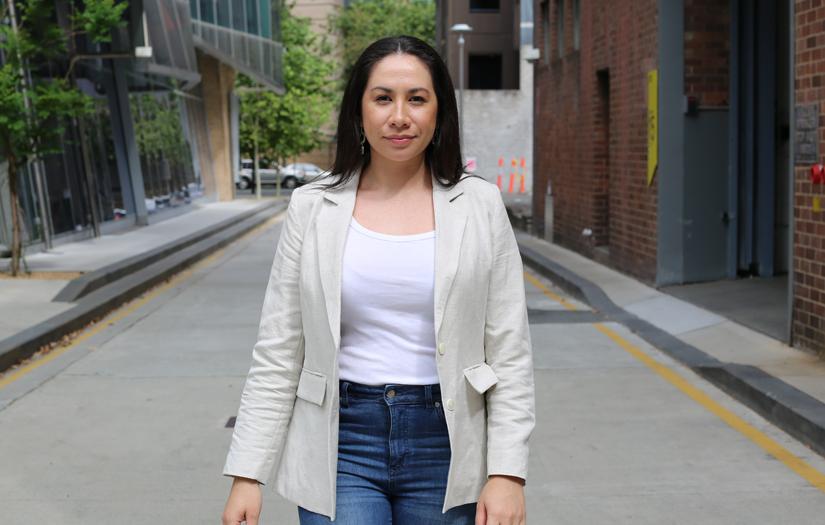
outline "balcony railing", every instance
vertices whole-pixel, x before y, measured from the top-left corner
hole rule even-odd
[[[283,89],[283,47],[281,43],[266,38],[194,19],[192,19],[193,36],[195,45],[200,48],[258,81],[277,90]]]

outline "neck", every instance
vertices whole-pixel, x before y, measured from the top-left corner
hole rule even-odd
[[[423,187],[431,188],[431,181],[429,171],[426,167],[425,159],[423,154],[403,162],[398,162],[373,154],[369,165],[362,174],[359,183],[359,188],[374,191],[393,193],[403,190]]]

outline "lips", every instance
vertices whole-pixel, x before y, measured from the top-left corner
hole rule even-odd
[[[414,136],[387,136],[385,138],[395,145],[405,145],[410,143],[414,138]]]

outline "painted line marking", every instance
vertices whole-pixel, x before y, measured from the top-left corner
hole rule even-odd
[[[739,432],[819,490],[825,493],[825,475],[791,452],[774,440],[729,410],[723,407],[704,392],[691,384],[672,368],[655,360],[642,350],[628,341],[618,333],[602,323],[595,323],[594,327],[628,353],[662,378],[734,429]],[[525,271],[525,278],[549,297],[557,301],[570,310],[577,310],[574,306],[548,289],[538,278]]]
[[[524,274],[527,280],[536,287],[540,289],[543,293],[555,301],[559,303],[568,310],[573,311],[577,310],[577,307],[561,296],[552,291],[537,278],[531,274],[525,271]]]

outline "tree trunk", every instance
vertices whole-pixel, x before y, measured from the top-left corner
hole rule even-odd
[[[18,194],[17,165],[15,157],[8,157],[8,172],[12,222],[12,238],[10,271],[12,276],[17,276],[19,272],[20,260],[22,253],[22,237],[21,233],[19,197]]]
[[[253,178],[256,185],[256,198],[260,200],[262,196],[261,187],[261,179],[259,171],[259,158],[258,137],[259,131],[257,114],[255,118],[254,137],[253,160]]]

